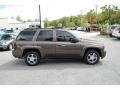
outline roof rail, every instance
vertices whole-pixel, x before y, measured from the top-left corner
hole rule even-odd
[[[30,30],[41,29],[65,29],[63,28],[27,28],[23,30]]]

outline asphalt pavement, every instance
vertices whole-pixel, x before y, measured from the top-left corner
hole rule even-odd
[[[110,38],[107,36],[98,36],[93,38],[105,44],[107,53],[107,56],[98,63],[99,64],[93,65],[88,65],[78,60],[46,60],[41,63],[37,66],[31,67],[26,65],[23,60],[15,58],[12,56],[11,51],[1,51],[0,54],[0,84],[3,85],[45,85],[99,85],[97,84],[104,85],[119,85],[120,83],[120,50],[120,40],[114,39],[115,38]]]

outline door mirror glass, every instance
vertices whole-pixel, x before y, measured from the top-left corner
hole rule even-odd
[[[27,40],[23,37],[19,38],[20,41],[24,41]]]
[[[71,38],[70,42],[71,41],[73,43],[75,43],[79,41],[75,38]]]

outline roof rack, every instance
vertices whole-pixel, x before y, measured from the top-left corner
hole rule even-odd
[[[42,30],[47,29],[48,31],[48,29],[52,30],[50,29],[58,29],[56,30],[61,29],[65,29],[63,28],[27,28],[23,30],[33,30],[44,29]]]

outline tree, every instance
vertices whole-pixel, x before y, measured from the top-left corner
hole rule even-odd
[[[89,26],[88,20],[87,20],[85,16],[82,16],[81,25],[81,26],[85,27]]]
[[[12,16],[9,18],[14,19],[14,17]]]
[[[49,27],[49,22],[47,18],[45,19],[44,19],[43,23],[44,21],[44,26],[45,28]]]
[[[62,26],[62,24],[60,23],[58,23],[58,27],[61,28]]]
[[[89,24],[95,24],[96,22],[96,18],[97,20],[96,15],[96,14],[94,10],[90,10],[86,15],[86,18]]]
[[[40,20],[36,19],[33,21],[37,22]]]
[[[19,15],[18,17],[17,15],[16,20],[22,22],[23,21]]]
[[[67,22],[67,27],[75,27],[75,23],[73,22],[69,22],[68,24]]]
[[[27,22],[32,22],[32,20],[30,19],[28,19]]]
[[[58,26],[67,27],[74,27],[87,26],[91,24],[95,24],[100,25],[101,23],[101,25],[116,24],[120,24],[120,8],[118,6],[112,5],[106,5],[102,7],[101,6],[102,12],[98,13],[95,13],[97,12],[93,9],[88,12],[87,13],[83,15],[79,15],[66,17],[66,16],[55,20],[49,21],[47,20],[49,19],[45,19],[44,22],[45,27],[60,27]]]
[[[61,18],[58,20],[59,21],[57,22],[62,24],[62,27],[67,27],[67,23],[69,22],[69,17],[62,17],[64,18]]]
[[[52,27],[57,28],[58,26],[59,21],[57,20],[53,20],[52,22],[51,20],[49,25]]]
[[[113,5],[106,5],[102,7],[101,6],[102,11],[101,15],[102,13],[102,15],[103,22],[106,22],[110,24],[114,24],[114,22],[112,22],[116,19],[115,18],[117,18],[117,15],[120,16],[120,15],[116,14],[118,13],[118,9],[119,10],[117,6]],[[116,20],[116,21],[117,21],[118,20]]]

